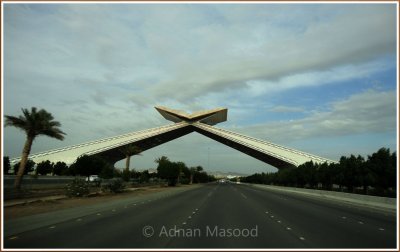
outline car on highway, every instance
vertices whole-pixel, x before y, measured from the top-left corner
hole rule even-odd
[[[85,179],[87,180],[85,181],[90,182],[97,183],[101,181],[100,177],[97,175],[91,175]]]

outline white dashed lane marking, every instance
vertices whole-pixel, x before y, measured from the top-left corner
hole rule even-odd
[[[13,240],[18,239],[18,236],[12,236],[14,237],[10,237],[9,240]]]
[[[270,218],[275,218],[276,222],[280,224],[281,225],[283,225],[282,221],[277,219],[277,217],[273,215],[269,215]],[[304,241],[306,240],[304,236],[300,236],[300,234],[295,235],[301,240]],[[291,227],[285,227],[285,229],[289,232],[293,232],[295,233],[292,234],[296,233],[296,232],[293,231]],[[266,215],[267,214],[271,213],[269,211],[265,211]]]

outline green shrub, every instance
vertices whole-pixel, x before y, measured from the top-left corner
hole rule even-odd
[[[89,186],[89,185],[84,179],[76,178],[74,180],[67,184],[66,189],[66,196],[71,197],[80,197],[88,195],[90,193]]]
[[[120,179],[115,179],[117,180],[113,180],[103,186],[103,190],[106,191],[108,191],[114,193],[118,193],[122,192],[125,187],[125,186],[122,180]]]
[[[188,178],[184,177],[182,178],[180,178],[180,183],[183,184],[189,184],[190,182],[190,180]]]

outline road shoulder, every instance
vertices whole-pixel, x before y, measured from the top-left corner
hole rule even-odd
[[[94,202],[90,202],[91,198],[86,198],[89,200],[89,204],[79,204],[69,208],[56,210],[12,219],[9,219],[4,216],[4,235],[8,236],[54,224],[62,222],[103,211],[111,210],[113,208],[136,203],[145,200],[154,199],[163,196],[171,196],[204,186],[201,184],[199,185],[195,185],[170,188],[145,194],[133,195],[130,197],[115,197],[103,198],[99,197],[100,201]],[[53,202],[52,202],[48,204],[58,204]]]

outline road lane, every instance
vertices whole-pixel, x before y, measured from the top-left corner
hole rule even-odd
[[[306,196],[287,193],[268,191],[245,185],[237,187],[239,191],[250,196],[249,200],[254,204],[258,204],[276,218],[279,218],[293,229],[301,233],[305,240],[309,241],[313,248],[387,248],[396,246],[396,219],[394,215],[387,215],[386,212],[372,211],[366,209],[362,207],[358,207],[322,199],[311,198]]]
[[[135,203],[131,203],[103,211],[96,212],[52,225],[4,238],[5,247],[22,248],[111,248],[160,247],[164,246],[165,239],[145,238],[142,233],[143,226],[152,226],[155,230],[159,230],[161,226],[171,226],[191,212],[193,206],[197,204],[201,204],[201,199],[209,191],[211,187],[206,186],[171,196],[164,196],[160,198],[154,198],[150,201],[143,199],[143,201]]]
[[[201,229],[201,236],[192,238],[176,238],[169,243],[167,247],[186,248],[255,248],[300,248],[307,247],[307,244],[298,237],[273,220],[267,218],[262,208],[256,207],[249,201],[247,195],[239,191],[236,185],[228,183],[216,185],[214,191],[199,210],[187,223],[186,228],[193,229]],[[218,230],[239,230],[237,235],[229,236],[219,235],[211,231]],[[257,229],[256,236],[247,235],[247,230],[251,231]],[[245,233],[239,233],[240,230]]]
[[[143,198],[141,202],[122,204],[115,204],[116,208],[111,208],[32,230],[4,237],[5,248],[394,248],[396,244],[396,217],[375,211],[371,212],[367,209],[339,205],[335,202],[314,199],[296,195],[269,191],[246,185],[229,183],[222,184],[213,183],[175,195]],[[230,230],[233,234],[229,235]]]

